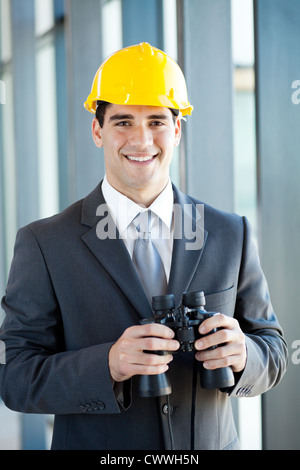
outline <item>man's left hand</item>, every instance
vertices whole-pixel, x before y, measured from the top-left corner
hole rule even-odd
[[[222,314],[218,314],[206,319],[199,327],[200,335],[208,335],[202,337],[195,342],[195,348],[198,352],[196,354],[196,359],[202,362],[204,367],[208,369],[215,369],[230,366],[232,367],[233,372],[240,372],[245,368],[247,353],[246,351],[245,336],[241,329],[237,320]],[[212,330],[218,328],[219,330],[213,333],[209,334]],[[221,345],[213,349],[207,349],[217,345]]]

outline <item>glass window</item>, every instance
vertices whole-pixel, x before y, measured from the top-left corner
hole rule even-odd
[[[0,44],[1,62],[6,62],[10,60],[12,56],[11,32],[10,9],[10,0],[1,0],[1,12],[0,16],[1,20],[0,27]]]
[[[1,206],[0,216],[2,216],[0,222],[1,226],[0,243],[0,259],[1,263],[0,270],[0,295],[3,294],[13,253],[13,249],[17,225],[16,180],[14,137],[14,120],[13,115],[14,111],[13,100],[13,79],[11,63],[12,55],[10,0],[1,0],[0,5],[0,168],[0,202]],[[0,399],[0,450],[16,450],[20,448],[20,425],[19,414],[7,409]],[[4,313],[0,307],[0,324],[4,317]]]
[[[6,276],[11,261],[17,224],[16,183],[15,153],[14,142],[14,120],[13,85],[12,66],[11,61],[12,57],[11,24],[10,4],[9,0],[2,0],[0,12],[0,34],[1,40],[0,73],[1,102],[0,106],[1,120],[0,139],[2,162],[2,182],[3,216],[3,244],[5,252],[4,256]]]
[[[254,68],[254,39],[253,6],[252,0],[232,0],[232,50],[234,70],[234,151],[235,211],[248,217],[255,232],[257,227],[256,216],[257,211],[256,184],[256,154],[255,91]],[[261,423],[261,396],[238,400],[238,408],[239,412],[238,419],[240,441],[243,449],[261,449],[262,444]]]
[[[2,78],[6,86],[6,104],[1,105],[1,117],[2,127],[1,131],[2,151],[3,190],[4,206],[3,216],[4,218],[3,223],[5,243],[6,271],[8,270],[12,257],[14,241],[17,228],[17,224],[16,177],[14,135],[13,101],[13,80],[10,68],[3,73]]]
[[[254,64],[254,37],[253,14],[253,4],[252,0],[232,0],[232,36],[233,40],[232,44],[234,63],[239,66],[252,67]]]
[[[252,0],[232,0],[232,47],[234,71],[234,84],[235,88],[234,99],[234,151],[235,187],[235,208],[236,212],[247,216],[256,231],[256,166],[255,103],[254,55],[254,36],[253,13],[253,4]]]
[[[163,49],[168,55],[176,61],[178,61],[177,34],[177,15],[176,0],[163,0]],[[174,148],[173,157],[170,168],[170,175],[172,180],[180,189],[184,189],[185,171],[185,165],[183,149],[183,138],[180,147]]]
[[[38,37],[48,32],[54,25],[54,9],[53,0],[35,0],[35,32]]]
[[[2,105],[6,104],[6,84],[4,80],[0,80],[0,105]]]
[[[35,31],[37,36],[36,68],[37,88],[37,120],[38,124],[37,128],[38,150],[39,182],[39,215],[41,218],[53,215],[59,211],[59,185],[58,162],[57,135],[56,85],[55,60],[54,34],[52,30],[54,23],[53,0],[35,0]]]
[[[108,57],[112,53],[122,48],[122,5],[121,0],[108,0],[103,3],[101,12],[102,28],[102,54],[104,58]]]
[[[52,40],[48,40],[37,52],[36,59],[37,87],[37,105],[38,127],[37,131],[38,139],[38,154],[39,176],[39,205],[40,217],[46,217],[59,211],[59,193],[58,170],[57,130],[56,107],[55,59],[55,50]]]
[[[177,15],[176,0],[163,0],[163,32],[164,52],[165,52],[177,62],[177,57],[178,53],[177,48]]]

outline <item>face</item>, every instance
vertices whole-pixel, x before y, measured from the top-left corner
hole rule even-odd
[[[111,104],[106,108],[103,126],[101,129],[98,122],[95,118],[92,127],[94,141],[99,148],[103,146],[107,179],[113,187],[136,202],[149,205],[166,186],[169,176],[169,169],[172,158],[174,147],[179,144],[181,132],[180,119],[176,117],[175,124],[173,114],[168,108],[144,106],[118,105]]]

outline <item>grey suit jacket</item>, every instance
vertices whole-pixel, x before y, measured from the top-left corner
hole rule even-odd
[[[197,376],[197,384],[193,382],[194,353],[175,353],[169,372],[173,390],[167,407],[165,398],[139,398],[137,377],[125,382],[120,393],[113,388],[108,365],[108,353],[111,346],[121,335],[126,328],[152,316],[152,312],[123,241],[112,237],[100,240],[96,230],[101,219],[98,208],[104,201],[100,185],[87,197],[71,206],[59,215],[33,223],[18,232],[6,294],[2,301],[6,316],[0,332],[0,338],[6,345],[6,364],[0,367],[0,389],[2,398],[8,407],[21,412],[55,414],[52,449],[171,449],[170,422],[173,436],[174,449],[190,449],[193,434],[195,449],[222,449],[239,447],[231,410],[230,397],[251,396],[261,394],[278,384],[285,370],[287,357],[287,348],[270,302],[267,286],[246,219],[205,206],[203,232],[203,217],[197,217],[195,208],[199,202],[181,193],[174,187],[175,202],[183,210],[177,211],[177,221],[184,217],[186,222],[193,220],[190,231],[184,230],[175,237],[171,270],[168,291],[175,294],[176,306],[180,306],[183,291],[205,291],[208,310],[221,312],[236,317],[246,335],[248,357],[244,371],[236,377],[235,386],[225,391],[202,389]],[[203,237],[198,249],[187,249],[191,232]],[[192,390],[195,397],[195,416],[191,416]],[[192,212],[185,210],[192,207]]]

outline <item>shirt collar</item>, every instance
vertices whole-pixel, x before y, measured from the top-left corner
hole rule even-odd
[[[164,223],[170,232],[171,231],[173,210],[173,192],[170,178],[167,185],[164,189],[154,201],[149,208],[143,208],[112,187],[105,176],[102,185],[102,190],[104,198],[107,204],[120,233],[121,234],[126,230],[128,226],[137,215],[140,212],[149,209],[151,209]]]

